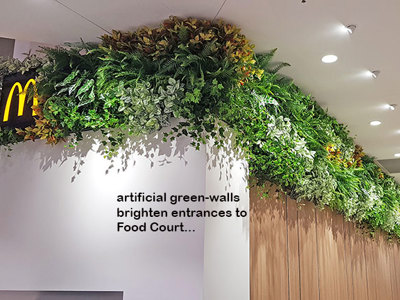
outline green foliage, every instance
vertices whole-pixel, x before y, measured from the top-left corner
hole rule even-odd
[[[0,146],[4,146],[5,147],[9,150],[11,150],[10,146],[19,142],[23,141],[23,138],[19,135],[15,132],[17,131],[7,128],[0,128]]]
[[[279,70],[289,64],[271,62],[276,49],[264,54],[254,55],[251,45],[236,27],[222,22],[214,23],[206,20],[184,19],[172,17],[156,29],[142,28],[133,33],[114,31],[112,35],[103,36],[103,42],[101,46],[82,43],[44,50],[44,59],[38,62],[35,57],[21,63],[17,61],[0,62],[0,77],[15,71],[24,71],[38,68],[38,90],[40,97],[36,125],[16,131],[4,128],[0,129],[0,145],[7,145],[29,139],[45,139],[52,144],[71,136],[79,140],[85,130],[100,130],[105,138],[101,143],[108,148],[106,156],[110,157],[124,144],[128,136],[151,133],[169,125],[171,118],[179,118],[183,120],[163,136],[165,140],[185,135],[193,139],[192,145],[198,149],[202,143],[211,140],[219,147],[224,143],[225,128],[233,130],[236,146],[241,148],[249,164],[250,175],[256,178],[258,185],[269,181],[279,185],[298,200],[309,200],[321,206],[328,206],[342,213],[349,219],[365,224],[373,230],[380,228],[400,238],[400,187],[394,180],[383,173],[370,157],[365,156],[360,146],[355,145],[346,127],[330,116],[309,95],[305,95],[290,79],[279,74]]]
[[[102,35],[103,46],[114,50],[126,52],[138,52],[154,60],[158,60],[164,58],[172,58],[175,51],[179,48],[184,48],[192,55],[204,57],[208,56],[220,60],[227,59],[235,64],[237,71],[240,72],[243,78],[251,78],[255,75],[261,75],[260,71],[252,68],[255,62],[253,55],[253,47],[236,26],[224,23],[223,21],[217,22],[212,22],[208,20],[201,20],[193,18],[188,18],[184,19],[173,16],[163,22],[159,27],[151,29],[147,27],[143,27],[134,32],[113,31],[111,35]]]
[[[8,75],[16,73],[21,73],[23,74],[27,72],[32,71],[36,69],[43,64],[43,59],[35,55],[27,54],[24,60],[21,61],[17,59],[13,58],[4,57],[0,57],[0,96],[3,82],[3,78]]]
[[[318,204],[322,207],[329,204],[334,202],[336,196],[335,192],[337,188],[337,182],[335,177],[330,174],[328,166],[323,158],[315,158],[313,169],[306,173],[295,186],[294,192],[297,196],[298,200],[309,200],[313,201]]]
[[[100,129],[98,119],[92,120],[93,110],[97,105],[95,102],[96,95],[95,88],[95,74],[97,70],[96,65],[98,58],[89,52],[93,49],[93,45],[83,44],[67,48],[47,48],[43,50],[47,58],[47,62],[39,69],[38,92],[41,96],[47,99],[42,108],[44,117],[49,120],[54,120],[54,124],[62,128],[63,133],[60,133],[60,138],[64,138],[72,133],[74,133],[80,136],[82,131],[89,128]]]

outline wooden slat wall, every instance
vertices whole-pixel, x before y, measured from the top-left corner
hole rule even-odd
[[[318,264],[316,232],[315,210],[311,203],[305,203],[298,212],[299,243],[300,278],[300,299],[319,300],[319,275]],[[289,199],[286,201],[294,201]]]
[[[297,203],[294,201],[286,201],[287,217],[287,225],[288,261],[288,272],[289,294],[288,299],[300,299],[301,288],[300,275],[300,263],[299,256],[300,258],[299,245],[299,229],[297,219],[298,221],[298,214]]]
[[[353,223],[347,223],[348,235],[348,260],[350,264],[352,282],[352,292],[354,300],[361,299],[369,299],[368,294],[367,274],[365,254],[365,237],[359,233]]]
[[[265,289],[260,286],[251,290],[251,297],[255,299],[277,299],[288,300],[288,270],[286,214],[286,210],[282,203],[283,195],[272,190],[269,193],[269,201],[262,201],[261,196],[257,195],[257,191],[253,190],[250,196],[254,199],[253,206],[252,217],[256,222],[252,228],[251,233],[255,240],[253,242],[260,246],[251,249],[251,255],[256,263],[254,270],[255,276],[259,278],[271,288]],[[275,251],[277,247],[281,251]]]
[[[392,270],[391,275],[392,273],[393,293],[394,295],[393,299],[396,299],[400,297],[400,271],[399,267],[400,263],[400,245],[396,244],[392,245],[392,258],[393,256],[394,260],[392,263]]]
[[[400,245],[386,241],[384,234],[377,233],[374,239],[361,233],[353,223],[345,221],[343,217],[328,209],[321,210],[308,202],[298,203],[278,192],[273,185],[263,190],[256,188],[251,189],[250,248],[251,300],[347,300],[395,300],[400,299]]]

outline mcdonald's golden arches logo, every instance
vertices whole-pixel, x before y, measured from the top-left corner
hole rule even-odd
[[[24,75],[20,74],[15,74],[4,78],[3,87],[1,92],[0,115],[0,125],[10,127],[24,127],[33,123],[36,113],[31,109],[32,105],[38,105],[38,100],[36,84],[33,74]],[[30,90],[31,87],[34,90]],[[32,98],[28,97],[32,95]]]

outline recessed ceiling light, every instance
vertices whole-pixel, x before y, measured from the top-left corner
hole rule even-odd
[[[374,78],[377,78],[379,76],[380,72],[379,70],[375,70],[373,71],[369,71],[370,76]]]
[[[388,104],[387,107],[389,110],[394,111],[396,109],[397,105],[398,104]]]
[[[321,58],[322,62],[327,63],[333,63],[337,61],[338,57],[335,55],[325,55],[322,59]]]
[[[370,124],[372,126],[377,126],[381,124],[381,122],[379,121],[371,121]]]
[[[350,34],[354,33],[355,29],[356,31],[357,26],[353,24],[346,26],[346,31]]]
[[[394,156],[396,157],[400,157],[400,153],[395,153]]]

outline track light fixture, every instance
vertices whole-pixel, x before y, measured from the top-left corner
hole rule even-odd
[[[346,25],[346,29],[349,34],[353,34],[357,27],[356,25],[352,24],[347,26]]]
[[[375,71],[370,71],[370,73],[373,78],[377,78],[379,76],[380,72],[379,70],[373,70]]]

